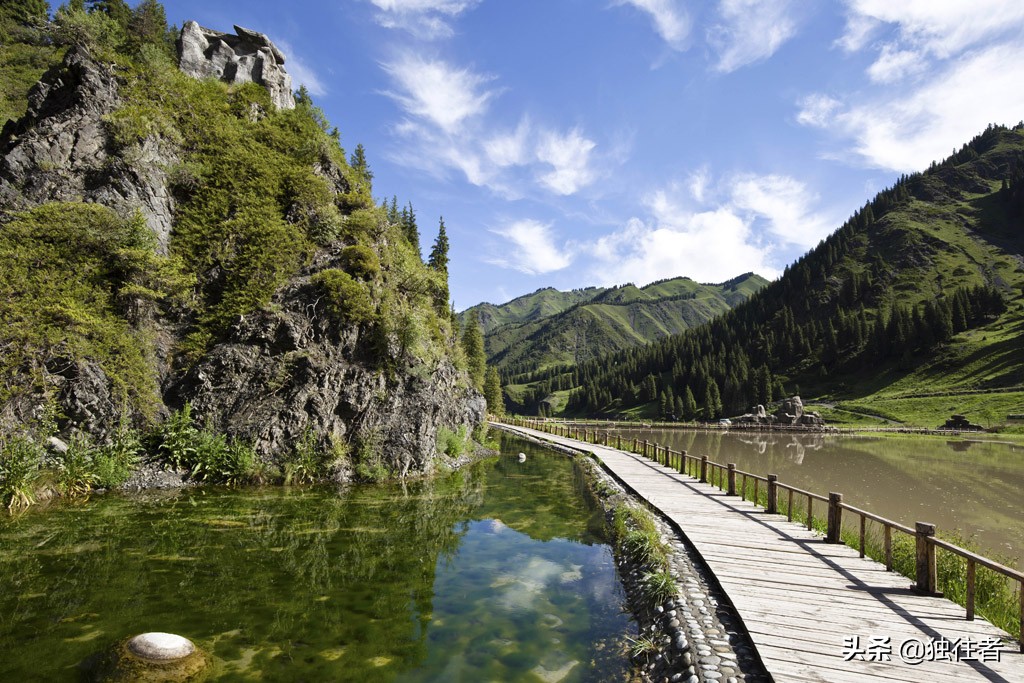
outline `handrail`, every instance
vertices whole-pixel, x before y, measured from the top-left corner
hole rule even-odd
[[[826,543],[846,543],[842,538],[842,512],[846,510],[859,516],[859,554],[865,558],[866,546],[866,521],[870,520],[883,526],[885,566],[888,571],[893,571],[892,544],[892,530],[898,531],[914,537],[916,541],[916,592],[928,595],[938,595],[935,549],[939,548],[967,559],[966,592],[966,620],[974,620],[975,613],[976,566],[980,565],[1017,582],[1020,606],[1019,647],[1024,654],[1024,573],[935,537],[935,525],[919,522],[912,528],[843,502],[842,494],[833,492],[827,497],[777,481],[777,475],[770,474],[765,477],[737,469],[732,462],[726,465],[651,442],[634,438],[628,450],[689,475],[688,465],[692,462],[699,471],[692,476],[726,491],[728,495],[736,495],[736,475],[742,477],[740,496],[746,501],[747,479],[752,478],[755,483],[753,504],[759,506],[758,483],[767,482],[767,510],[776,513],[778,489],[788,490],[787,520],[793,521],[793,494],[807,498],[807,529],[813,529],[813,500],[828,503]],[[603,435],[596,429],[579,429],[576,424],[512,417],[512,421],[523,426],[531,425],[541,431],[553,431],[569,437],[574,433],[583,440],[601,444],[602,435],[606,446],[610,444],[610,434],[606,427]],[[679,456],[677,468],[671,465],[673,455]],[[617,435],[616,441],[619,449],[623,448],[621,435]]]

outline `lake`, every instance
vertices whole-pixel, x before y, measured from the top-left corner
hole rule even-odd
[[[197,489],[132,496],[109,494],[0,519],[0,680],[79,680],[95,658],[115,641],[146,631],[168,631],[188,637],[214,656],[216,680],[453,681],[606,681],[626,678],[626,636],[636,629],[622,608],[624,598],[598,506],[589,494],[583,472],[569,459],[508,437],[502,443],[502,454],[440,478],[403,484],[322,488]]]
[[[623,437],[645,439],[724,464],[735,463],[738,469],[760,475],[777,474],[780,481],[825,496],[831,491],[844,493],[844,502],[912,527],[917,520],[936,524],[940,533],[956,530],[976,543],[984,556],[1014,560],[1018,567],[1024,567],[1024,512],[1020,506],[1024,496],[1024,446],[1001,442],[930,436],[895,435],[873,436],[632,428],[617,430]],[[824,514],[824,504],[817,503],[819,513]]]

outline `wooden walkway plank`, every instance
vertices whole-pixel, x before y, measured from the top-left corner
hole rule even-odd
[[[820,535],[780,515],[769,515],[760,507],[635,454],[524,428],[499,425],[503,428],[594,454],[611,474],[673,522],[708,566],[741,619],[767,670],[778,683],[800,682],[859,683],[865,681],[932,683],[940,680],[1024,683],[1024,657],[1011,637],[982,618],[967,622],[963,608],[945,599],[917,595],[909,589],[911,581],[841,544],[826,544]],[[967,661],[929,660],[913,663],[900,656],[900,647],[907,642],[930,644],[937,639],[970,641],[974,646],[994,638],[1000,641],[999,661],[981,661],[977,655]],[[865,648],[872,638],[888,638],[891,645],[890,661],[870,661],[864,656],[850,658],[851,638]],[[816,518],[823,518],[827,505],[815,500]]]

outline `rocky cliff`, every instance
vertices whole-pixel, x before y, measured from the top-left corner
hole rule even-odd
[[[181,83],[180,77],[142,61],[109,63],[92,57],[90,50],[75,46],[30,92],[28,114],[4,128],[0,143],[0,251],[11,256],[0,296],[0,400],[0,435],[56,412],[63,437],[80,430],[105,440],[121,425],[151,426],[188,402],[205,427],[253,445],[262,458],[274,459],[311,434],[320,448],[374,454],[389,471],[402,476],[431,469],[439,429],[471,429],[484,419],[485,403],[455,362],[456,337],[449,315],[431,297],[444,273],[431,272],[373,205],[368,177],[351,168],[311,104],[297,111],[282,53],[262,34],[236,27],[234,36],[187,23],[178,42],[178,66],[191,78],[229,83],[225,90]],[[237,172],[265,183],[242,193],[220,202],[225,187],[238,193],[225,170],[241,165]],[[144,101],[147,86],[183,90],[175,106]],[[269,154],[257,149],[251,159],[223,158],[262,141],[283,159],[258,167]],[[312,131],[305,147],[275,138],[278,124],[290,134],[305,127]],[[219,127],[188,107],[212,106],[229,121]],[[254,83],[267,89],[264,95],[245,89]],[[317,278],[332,273],[333,290]],[[240,141],[234,149],[223,141],[228,134]],[[266,185],[281,189],[267,200]],[[25,301],[30,290],[40,302]],[[81,239],[80,250],[66,244]]]

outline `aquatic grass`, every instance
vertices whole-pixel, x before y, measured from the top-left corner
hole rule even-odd
[[[43,457],[43,450],[26,436],[14,435],[6,438],[0,436],[0,502],[10,511],[26,508],[35,503],[35,483],[40,473],[40,468]]]
[[[56,456],[56,479],[58,491],[65,496],[73,497],[89,493],[98,480],[93,460],[94,448],[90,438],[83,435],[74,435],[70,440],[66,450]]]
[[[196,425],[191,414],[191,405],[187,402],[182,408],[171,415],[158,430],[155,437],[157,443],[156,452],[166,463],[176,469],[185,469],[194,480],[206,482],[233,485],[247,483],[264,474],[264,470],[258,466],[258,459],[251,445],[238,440],[229,440],[226,436],[203,429]]]
[[[643,565],[653,571],[668,571],[668,549],[662,540],[651,512],[637,506],[623,503],[613,509],[612,522],[613,537],[620,551],[633,562]]]
[[[645,575],[642,580],[642,586],[648,600],[653,604],[659,604],[666,601],[674,596],[678,593],[678,586],[675,580],[669,571],[665,570],[652,572]]]
[[[328,456],[318,448],[315,434],[312,429],[307,427],[295,444],[293,449],[282,461],[283,480],[284,485],[312,483],[318,480],[324,476],[330,464]],[[348,446],[344,442],[336,441],[334,445],[334,461],[347,460]]]
[[[629,648],[630,657],[635,660],[645,659],[650,656],[655,654],[660,650],[657,641],[653,638],[649,636],[641,636],[634,638],[627,636],[626,639],[630,643]]]
[[[133,429],[122,426],[114,435],[110,444],[98,447],[93,455],[93,465],[96,478],[96,485],[105,488],[115,488],[125,483],[138,466],[143,449],[141,439],[138,432]]]

